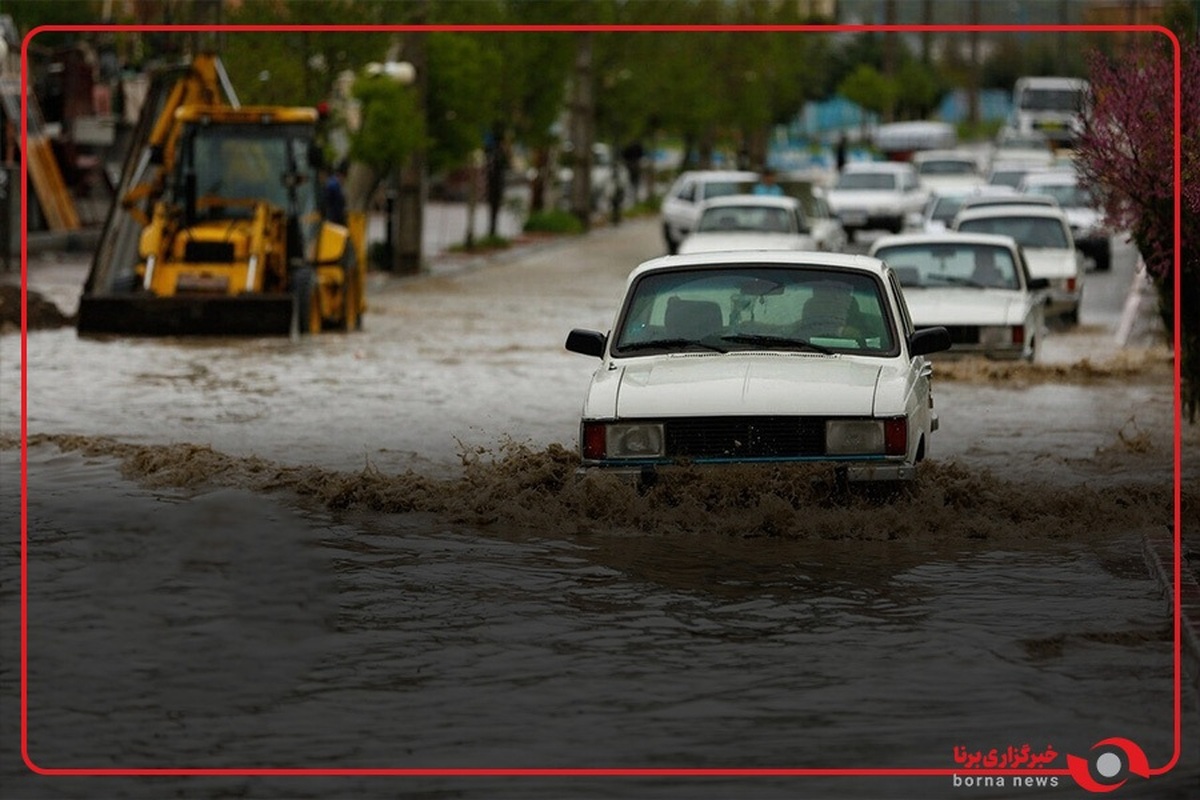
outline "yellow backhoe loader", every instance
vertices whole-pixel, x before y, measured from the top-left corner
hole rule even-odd
[[[80,302],[77,329],[82,334],[104,333],[177,335],[281,335],[359,328],[365,307],[365,218],[353,214],[345,226],[323,219],[319,206],[321,157],[317,142],[318,116],[316,109],[268,106],[240,107],[216,56],[200,54],[184,67],[161,74],[152,85],[118,188],[119,201],[111,208]]]

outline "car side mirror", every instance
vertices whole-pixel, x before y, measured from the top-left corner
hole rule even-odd
[[[909,338],[909,349],[912,356],[925,355],[950,349],[951,343],[949,332],[943,326],[916,330]]]
[[[579,329],[574,329],[569,333],[564,347],[569,351],[589,356],[602,357],[604,352],[607,341],[606,335],[596,331]]]
[[[1050,289],[1050,281],[1046,278],[1036,278],[1028,280],[1027,288],[1031,291],[1035,291]]]

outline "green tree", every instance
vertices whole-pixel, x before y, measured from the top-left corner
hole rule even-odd
[[[839,84],[838,93],[867,110],[882,114],[887,109],[893,107],[898,91],[896,82],[886,77],[873,67],[863,64],[858,67]]]
[[[1119,60],[1093,54],[1090,75],[1093,98],[1092,108],[1077,146],[1077,163],[1085,180],[1105,208],[1110,222],[1118,229],[1130,230],[1158,291],[1160,309],[1167,331],[1174,331],[1175,281],[1179,281],[1182,393],[1187,417],[1193,422],[1200,404],[1200,223],[1200,128],[1194,124],[1200,117],[1200,43],[1194,35],[1183,40],[1181,56],[1180,261],[1175,261],[1174,162],[1174,70],[1172,49],[1161,41],[1122,54]]]
[[[419,112],[416,95],[412,87],[401,84],[384,76],[358,78],[353,87],[353,93],[362,105],[361,114],[361,126],[351,139],[350,158],[371,168],[378,179],[389,175],[401,166],[410,155],[427,144],[425,118]]]

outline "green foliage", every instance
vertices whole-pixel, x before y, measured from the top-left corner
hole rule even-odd
[[[555,210],[533,212],[526,221],[524,227],[525,232],[536,232],[558,234],[580,234],[584,230],[582,222],[576,217],[567,211]]]
[[[382,60],[390,39],[386,34],[326,31],[259,34],[221,34],[219,53],[243,104],[315,105],[328,97],[334,80],[339,73],[346,70],[357,72],[368,62]],[[302,22],[313,24],[362,24],[374,21],[370,3],[351,0],[330,0],[322,3],[287,4],[248,2],[230,7],[224,21],[233,24],[281,24]]]
[[[427,144],[424,116],[420,113],[414,88],[400,84],[385,77],[360,77],[353,85],[353,94],[362,104],[362,126],[351,139],[350,157],[369,166],[380,176],[400,167],[409,155]]]
[[[895,81],[888,78],[870,65],[861,64],[840,83],[838,92],[860,106],[870,111],[882,113],[892,106],[898,93],[898,88]]]
[[[914,60],[909,60],[902,64],[898,72],[896,84],[897,88],[897,113],[904,118],[922,119],[928,117],[936,106],[943,89],[937,75],[931,68]]]
[[[430,145],[428,160],[431,170],[437,171],[462,164],[473,150],[481,147],[483,132],[491,127],[496,114],[498,92],[492,78],[499,68],[499,53],[488,46],[486,34],[443,34],[430,34],[427,40],[428,70],[425,99]]]

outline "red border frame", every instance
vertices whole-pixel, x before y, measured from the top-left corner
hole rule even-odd
[[[1174,753],[1165,765],[1150,770],[1150,776],[1165,774],[1178,764],[1182,750],[1181,649],[1181,604],[1179,590],[1181,571],[1181,440],[1182,420],[1180,351],[1181,347],[1181,48],[1175,33],[1160,25],[766,25],[449,25],[90,25],[51,25],[34,28],[23,38],[21,52],[21,148],[27,154],[27,103],[28,47],[34,36],[44,32],[118,32],[122,33],[201,32],[265,33],[283,31],[314,32],[561,32],[644,33],[667,32],[907,33],[932,32],[1069,33],[1159,33],[1168,37],[1174,50],[1174,163],[1173,167],[1174,251],[1174,515],[1173,615],[1174,669]],[[28,751],[28,644],[27,434],[27,219],[28,165],[23,154],[21,165],[21,446],[21,587],[20,740],[22,760],[31,771],[44,776],[525,776],[589,777],[610,776],[675,777],[856,776],[864,777],[943,776],[964,774],[962,769],[944,768],[857,769],[851,768],[380,768],[48,768],[35,764]],[[1065,769],[970,770],[970,776],[1071,775]]]

